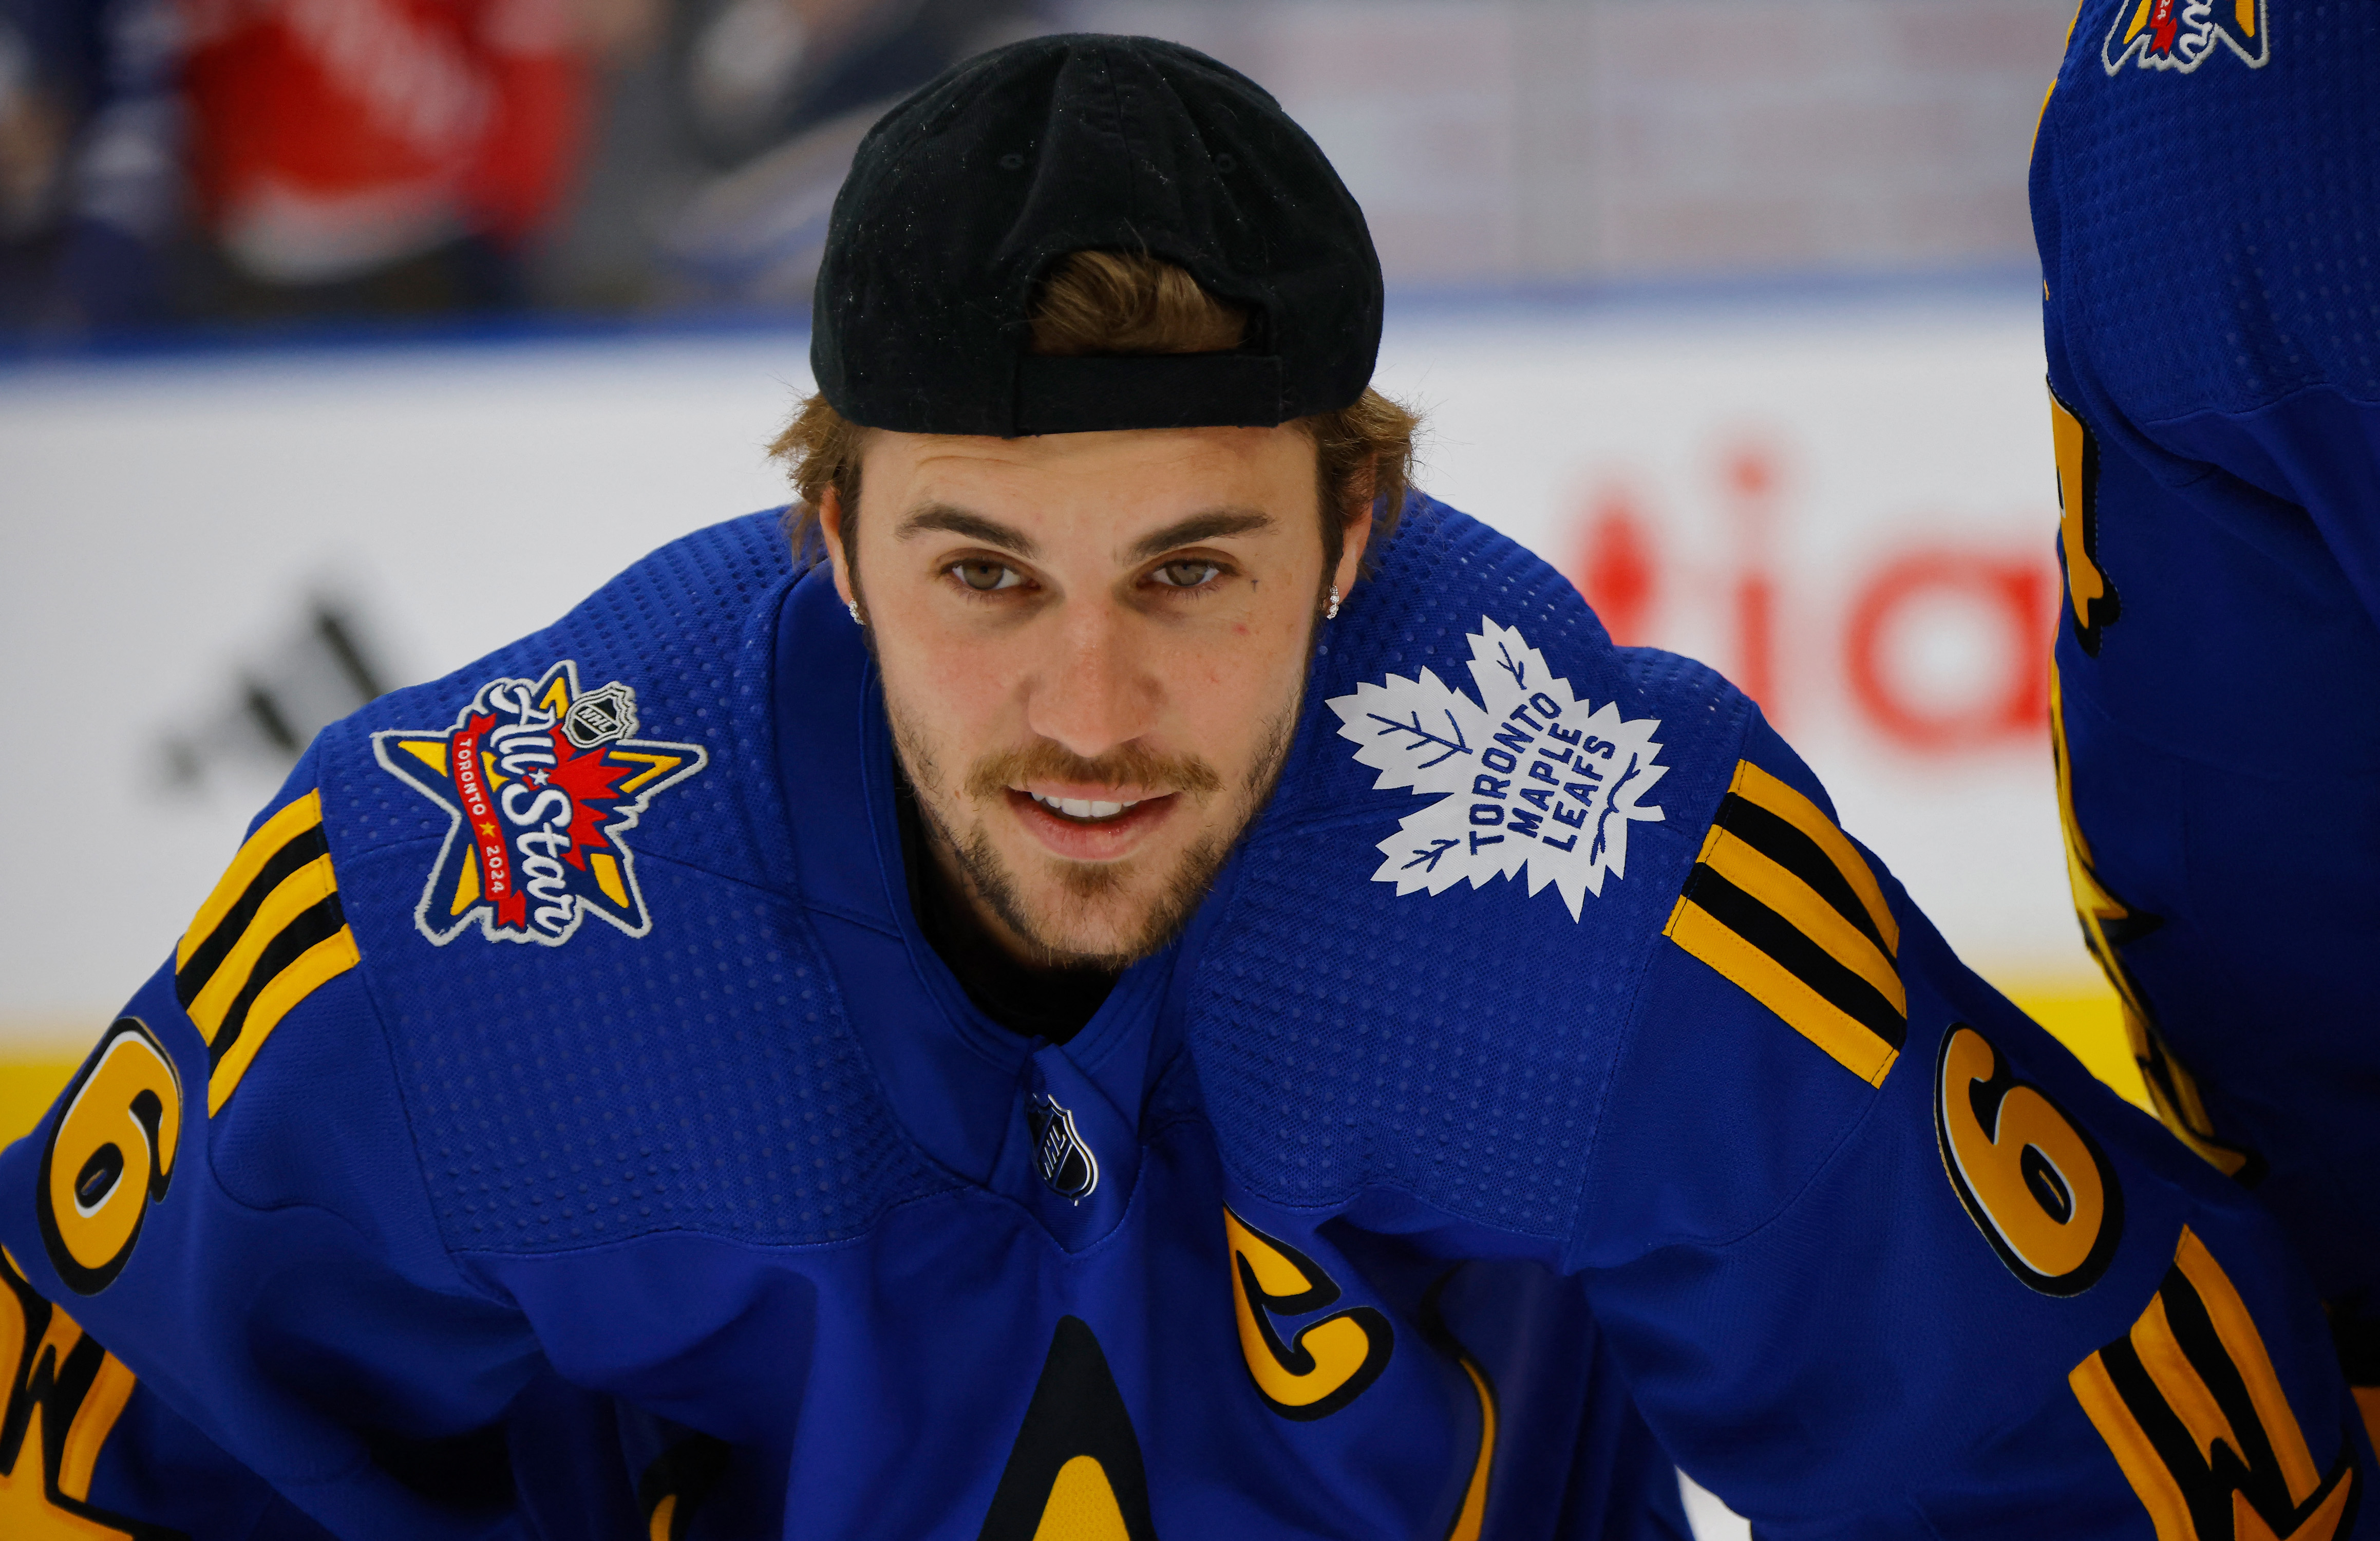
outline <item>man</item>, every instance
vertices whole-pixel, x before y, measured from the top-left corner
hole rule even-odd
[[[2252,1188],[2281,1220],[2330,1304],[2360,1400],[2380,1422],[2380,370],[2372,344],[2376,287],[2365,251],[2380,230],[2380,121],[2368,98],[2380,71],[2380,40],[2361,11],[2337,29],[2292,7],[2092,2],[2082,7],[2035,141],[2032,200],[2046,283],[2045,312],[2069,602],[2057,648],[2058,718],[2070,872],[2085,937],[2119,993],[2135,1052],[2165,1122],[2216,1168]]]
[[[237,1493],[271,1525],[363,1535],[1680,1535],[1671,1457],[1776,1535],[2345,1535],[2372,1464],[2306,1288],[2258,1205],[2112,1097],[1959,964],[1743,697],[1694,663],[1611,644],[1571,588],[1534,556],[1403,486],[1412,419],[1368,391],[1381,289],[1361,216],[1318,152],[1260,90],[1192,52],[1152,41],[1075,36],[1020,44],[962,67],[895,110],[867,141],[837,208],[813,334],[818,391],[783,439],[805,509],[797,549],[768,515],[705,530],[643,561],[552,628],[324,732],[180,942],[40,1129],[0,1161],[27,1325],[87,1355],[89,1393],[37,1392],[55,1506],[171,1524],[193,1496]]]

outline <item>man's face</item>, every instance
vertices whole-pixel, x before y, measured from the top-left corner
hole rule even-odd
[[[931,833],[934,857],[1003,945],[1028,961],[1117,965],[1161,946],[1196,905],[1232,843],[1269,795],[1297,715],[1311,639],[1328,580],[1351,588],[1369,520],[1351,526],[1340,571],[1325,578],[1313,442],[1293,428],[1114,431],[1012,439],[872,433],[864,453],[856,552],[844,549],[840,506],[820,510],[841,591],[859,599],[872,637],[896,744]]]

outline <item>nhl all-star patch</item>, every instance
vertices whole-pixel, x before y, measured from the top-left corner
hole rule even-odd
[[[1662,808],[1641,801],[1662,776],[1658,719],[1623,720],[1613,701],[1595,709],[1552,672],[1520,633],[1483,616],[1469,667],[1479,698],[1445,685],[1426,668],[1415,680],[1394,674],[1327,702],[1341,719],[1340,735],[1356,744],[1355,760],[1380,771],[1374,787],[1441,795],[1439,801],[1402,819],[1398,832],[1378,844],[1385,858],[1372,880],[1395,883],[1399,895],[1423,889],[1434,895],[1467,878],[1474,887],[1526,870],[1531,896],[1553,884],[1577,920],[1587,893],[1600,894],[1607,876],[1624,877],[1628,826],[1664,819]]]
[[[643,937],[650,927],[625,836],[657,795],[703,770],[707,756],[698,745],[640,739],[635,691],[618,681],[582,692],[574,661],[563,661],[537,679],[500,678],[484,684],[449,728],[382,731],[372,735],[380,765],[450,813],[454,821],[417,909],[417,928],[442,946],[476,923],[486,939],[559,945],[592,913],[630,936]]]
[[[2219,51],[2228,51],[2251,68],[2262,68],[2271,58],[2266,0],[2137,0],[2137,4],[2119,6],[2102,47],[2103,69],[2112,78],[2130,64],[2141,69],[2191,74]]]

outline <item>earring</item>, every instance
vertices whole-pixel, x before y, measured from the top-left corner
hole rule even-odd
[[[856,625],[864,625],[858,602],[856,599],[846,601],[848,613],[853,623]]]
[[[1341,605],[1340,590],[1335,584],[1330,588],[1325,620],[1335,620],[1339,613]]]

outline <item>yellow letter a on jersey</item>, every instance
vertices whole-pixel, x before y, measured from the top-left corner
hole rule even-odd
[[[1085,1322],[1071,1316],[1061,1317],[1041,1373],[978,1541],[1155,1541],[1143,1460],[1126,1407],[1095,1335]]]

